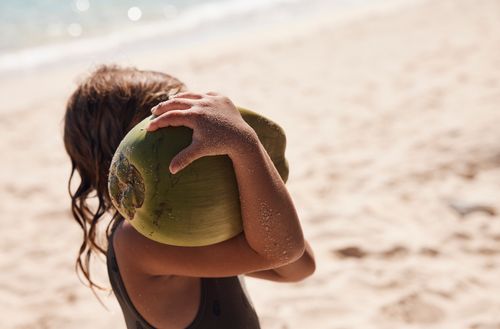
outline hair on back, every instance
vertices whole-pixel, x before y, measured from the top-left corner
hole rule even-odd
[[[151,114],[150,109],[162,101],[168,100],[170,96],[185,90],[185,85],[177,79],[165,73],[113,66],[100,66],[80,82],[68,101],[64,118],[64,128],[63,137],[65,149],[71,160],[71,171],[68,184],[68,190],[71,197],[71,207],[72,215],[83,231],[83,240],[76,260],[75,269],[78,275],[83,274],[85,282],[95,294],[94,288],[105,289],[93,281],[90,272],[90,261],[93,253],[106,255],[107,245],[98,241],[97,226],[107,212],[112,216],[106,228],[106,242],[115,226],[124,219],[113,206],[108,193],[107,182],[109,168],[113,154],[121,141],[131,128]],[[80,179],[78,185],[73,182],[77,173]],[[73,191],[72,185],[77,186]]]

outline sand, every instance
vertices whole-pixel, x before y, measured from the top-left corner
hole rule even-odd
[[[281,123],[288,135],[287,154],[291,169],[288,186],[318,261],[315,275],[297,284],[278,284],[247,278],[248,287],[264,329],[421,328],[500,329],[500,1],[444,0],[439,1],[404,1],[393,6],[376,7],[333,19],[333,13],[264,33],[250,34],[237,40],[221,40],[190,49],[136,55],[123,63],[166,71],[184,80],[193,90],[215,90],[230,96],[235,103],[258,111]],[[122,314],[112,296],[104,299],[109,311],[105,310],[86,287],[79,282],[72,268],[82,234],[70,214],[66,187],[70,166],[61,141],[64,104],[79,74],[90,68],[88,64],[69,63],[44,70],[28,71],[0,79],[0,149],[3,159],[0,166],[0,328],[123,328]],[[96,269],[107,286],[104,263],[97,263]]]

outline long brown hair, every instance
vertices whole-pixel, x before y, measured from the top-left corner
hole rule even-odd
[[[102,245],[97,238],[97,225],[106,213],[112,216],[106,228],[106,242],[114,228],[123,218],[112,205],[108,192],[107,183],[108,171],[112,157],[121,140],[132,127],[151,114],[150,109],[160,102],[166,100],[172,95],[185,89],[185,85],[175,78],[165,73],[138,70],[134,68],[123,68],[116,66],[101,66],[80,83],[68,101],[64,121],[64,146],[71,160],[72,167],[67,188],[71,197],[71,209],[74,218],[83,230],[83,239],[75,265],[75,269],[78,275],[83,274],[85,282],[95,294],[94,288],[105,289],[92,280],[90,272],[91,253],[96,252],[105,255],[108,244]],[[80,178],[77,189],[72,192],[72,184],[76,172]]]

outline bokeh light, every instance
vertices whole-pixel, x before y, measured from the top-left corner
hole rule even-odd
[[[140,8],[135,6],[134,7],[130,7],[128,10],[128,18],[132,21],[138,21],[142,16],[142,12]]]
[[[77,23],[73,23],[69,25],[67,29],[68,34],[73,37],[77,37],[81,36],[83,30],[81,25]]]
[[[75,3],[77,10],[83,12],[87,11],[90,7],[90,4],[88,0],[76,0],[76,3]]]

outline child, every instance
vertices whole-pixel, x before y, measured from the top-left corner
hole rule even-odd
[[[72,169],[69,184],[73,216],[85,233],[76,266],[83,273],[91,288],[100,288],[92,280],[89,269],[90,256],[94,251],[107,255],[108,271],[113,290],[123,310],[127,328],[187,328],[250,329],[259,328],[259,321],[240,280],[245,275],[273,281],[291,282],[301,280],[314,272],[315,266],[313,252],[305,241],[293,203],[282,180],[252,128],[243,120],[239,112],[228,98],[215,93],[201,93],[187,92],[183,83],[167,74],[112,66],[102,66],[80,84],[68,101],[64,123],[64,144],[71,159]],[[132,127],[149,115],[151,111],[157,116],[148,127],[150,132],[169,126],[186,126],[193,129],[193,143],[175,156],[167,170],[177,173],[198,157],[227,154],[232,160],[239,189],[244,232],[234,238],[212,245],[200,247],[179,247],[159,243],[142,236],[113,208],[107,189],[108,168],[118,144]],[[96,226],[107,212],[113,216],[106,230],[107,248],[98,243]],[[79,185],[73,193],[70,185],[76,171],[80,177]],[[90,198],[97,203],[94,208],[89,205]]]

